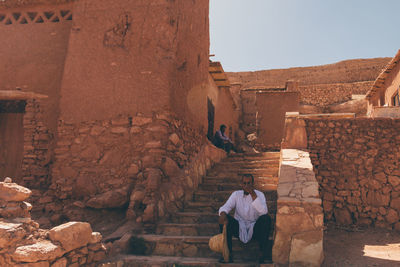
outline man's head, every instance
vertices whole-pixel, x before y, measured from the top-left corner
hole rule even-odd
[[[227,128],[226,125],[222,124],[220,127],[220,131],[223,132],[225,132],[226,128]]]
[[[243,174],[242,177],[241,185],[243,190],[244,190],[245,194],[246,194],[250,193],[251,189],[252,191],[254,187],[254,178],[252,174]]]

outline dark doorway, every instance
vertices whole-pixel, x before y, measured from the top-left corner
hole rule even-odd
[[[207,136],[210,141],[213,141],[214,131],[214,124],[215,108],[211,100],[207,97],[207,103],[208,121],[208,127]]]
[[[0,179],[4,179],[4,177],[8,177],[20,179],[23,155],[24,143],[23,118],[26,101],[6,101],[2,100],[0,103]]]

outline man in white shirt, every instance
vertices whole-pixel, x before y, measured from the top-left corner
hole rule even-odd
[[[250,174],[245,174],[242,178],[242,190],[240,190],[233,192],[227,201],[219,210],[219,221],[221,233],[224,224],[227,224],[227,236],[228,246],[230,253],[230,257],[229,262],[232,262],[232,236],[239,238],[241,242],[246,243],[253,239],[258,241],[260,248],[260,263],[271,263],[271,244],[269,241],[269,237],[271,225],[271,219],[269,215],[265,197],[263,193],[254,189],[254,177]],[[235,209],[234,217],[230,216],[229,212]]]
[[[229,137],[225,135],[225,132],[227,127],[223,124],[220,126],[220,130],[215,132],[213,144],[217,147],[223,149],[229,154],[232,149],[235,153],[236,151],[234,145],[232,141]]]

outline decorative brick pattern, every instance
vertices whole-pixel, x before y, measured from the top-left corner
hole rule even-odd
[[[0,12],[0,25],[6,26],[11,25],[19,24],[46,23],[50,22],[51,23],[56,23],[64,21],[72,21],[72,10],[65,10],[61,9],[61,10],[42,11],[38,11],[18,12],[4,13]]]

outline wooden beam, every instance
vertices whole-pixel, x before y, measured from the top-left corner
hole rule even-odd
[[[211,77],[212,76],[214,80],[227,80],[227,77],[225,73],[211,73]]]
[[[39,94],[32,92],[26,92],[14,90],[0,90],[0,100],[18,100],[37,99],[44,99],[49,97],[47,95]]]

